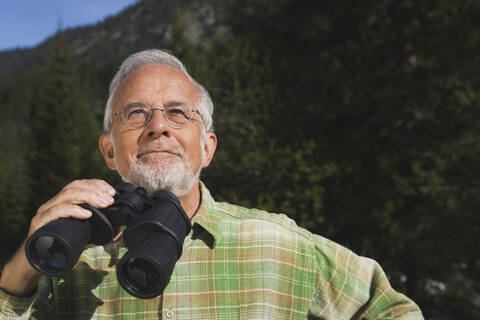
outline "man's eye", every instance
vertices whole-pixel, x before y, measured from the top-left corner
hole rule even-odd
[[[127,119],[133,119],[144,118],[146,117],[148,113],[145,109],[141,108],[136,108],[132,109],[129,109],[127,113]]]
[[[169,117],[182,117],[187,118],[187,112],[185,109],[181,108],[170,108],[167,110],[166,111]]]

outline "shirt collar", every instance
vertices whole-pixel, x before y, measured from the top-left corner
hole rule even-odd
[[[204,184],[200,181],[201,202],[197,211],[191,222],[193,230],[192,238],[198,238],[203,240],[209,247],[213,249],[221,238],[221,227],[220,218],[217,212],[216,203],[209,191]]]

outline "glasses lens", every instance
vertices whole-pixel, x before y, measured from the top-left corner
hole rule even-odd
[[[63,269],[67,266],[68,261],[68,257],[66,249],[56,240],[52,237],[48,236],[42,236],[37,239],[34,243],[34,247],[35,259],[38,264],[43,268],[51,272],[55,272],[59,271]]]
[[[174,106],[169,106],[165,108],[165,116],[168,121],[174,125],[179,126],[185,125],[184,124],[188,121],[186,120],[192,119],[190,110],[186,107],[181,105],[176,105]]]
[[[135,127],[141,127],[149,120],[151,111],[149,107],[143,104],[131,104],[124,109],[122,114],[123,120],[128,126]]]
[[[127,262],[126,267],[127,275],[131,283],[135,284],[138,288],[143,291],[147,291],[154,290],[162,285],[162,278],[159,276],[157,268],[155,268],[153,264],[143,259],[139,258],[132,258]]]

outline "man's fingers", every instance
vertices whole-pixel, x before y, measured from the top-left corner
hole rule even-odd
[[[107,193],[100,191],[97,189],[93,189],[82,187],[71,188],[65,189],[61,191],[58,198],[52,203],[53,205],[60,204],[74,204],[87,203],[94,207],[100,208],[104,208],[113,204],[114,200],[113,196]]]
[[[82,220],[90,218],[92,214],[89,210],[83,208],[77,205],[69,204],[59,204],[55,205],[44,211],[35,215],[32,220],[29,232],[29,236],[35,232],[39,228],[53,221],[57,220],[61,218],[72,218]]]
[[[83,180],[76,180],[68,184],[56,195],[48,201],[38,208],[36,215],[32,218],[29,234],[31,234],[39,228],[52,221],[62,218],[66,218],[85,219],[91,217],[91,212],[86,209],[82,208],[77,204],[86,203],[95,208],[105,208],[114,204],[115,189],[106,182],[99,179],[85,179]]]
[[[45,211],[50,208],[59,204],[74,204],[87,203],[93,207],[104,208],[112,205],[114,201],[115,189],[103,180],[95,179],[91,179],[87,180],[76,180],[66,186],[56,195],[38,209],[37,214]]]
[[[100,179],[84,179],[80,180],[76,180],[71,183],[65,187],[71,186],[74,187],[91,189],[98,190],[105,193],[111,195],[109,196],[114,196],[116,191],[115,190],[112,186],[105,181]]]

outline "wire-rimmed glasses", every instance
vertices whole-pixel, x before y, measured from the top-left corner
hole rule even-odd
[[[173,128],[182,128],[188,121],[193,120],[194,113],[198,113],[205,125],[205,123],[201,114],[198,110],[192,108],[185,103],[177,102],[173,102],[161,107],[152,108],[148,104],[140,102],[135,102],[127,105],[123,108],[115,112],[113,118],[119,114],[121,114],[122,121],[126,125],[133,128],[138,128],[146,126],[151,119],[154,110],[161,110],[165,119]]]

